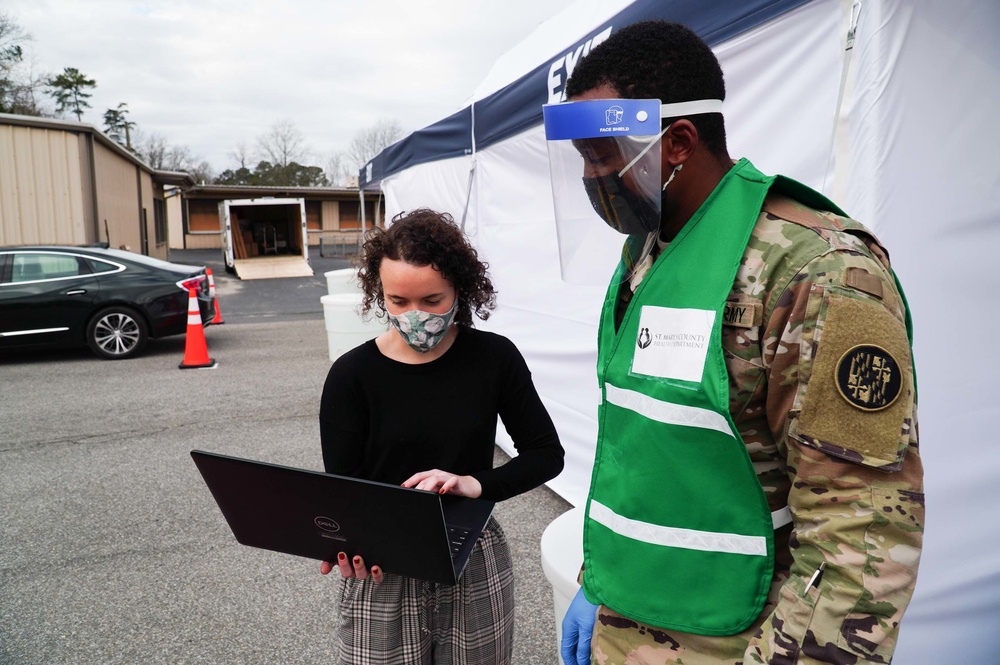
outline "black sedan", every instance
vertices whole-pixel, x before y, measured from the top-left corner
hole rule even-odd
[[[195,288],[203,326],[214,317],[214,306],[205,267],[181,265],[126,251],[92,247],[44,246],[0,248],[0,350],[23,346],[88,346],[99,356],[106,359],[125,359],[139,354],[149,339],[181,334],[187,331],[189,290]]]

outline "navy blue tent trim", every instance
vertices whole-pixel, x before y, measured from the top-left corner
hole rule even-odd
[[[359,181],[362,187],[377,185],[384,177],[414,165],[472,153],[472,130],[471,107],[467,107],[446,118],[415,132],[385,149],[360,172]],[[367,172],[371,166],[371,174]]]
[[[642,20],[661,19],[683,23],[692,29],[713,46],[764,23],[812,0],[715,0],[711,4],[684,0],[637,0],[577,42],[569,45],[527,74],[474,104],[476,150],[485,148],[540,124],[542,120],[541,106],[549,101],[549,76],[551,63],[568,52],[572,53],[610,27],[612,33],[622,27]],[[466,108],[426,128],[416,131],[379,154],[360,174],[361,187],[377,186],[381,179],[415,165],[472,153],[472,106]]]

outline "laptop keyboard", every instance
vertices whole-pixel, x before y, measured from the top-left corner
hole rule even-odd
[[[449,526],[448,529],[452,560],[454,559],[462,549],[470,535],[470,530],[457,527]]]

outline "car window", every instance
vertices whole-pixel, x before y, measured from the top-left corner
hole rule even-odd
[[[118,250],[113,248],[109,248],[102,251],[101,253],[107,256],[108,260],[121,259],[146,266],[173,271],[177,270],[178,264],[129,251]],[[184,266],[197,270],[197,266]]]
[[[120,266],[97,259],[89,258],[86,260],[89,265],[91,271],[96,274],[111,272],[115,272],[119,270]]]
[[[90,274],[90,268],[76,256],[59,254],[31,253],[16,253],[13,257],[11,276],[11,282],[16,283],[73,277]]]

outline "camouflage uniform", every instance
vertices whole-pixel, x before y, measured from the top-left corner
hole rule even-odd
[[[789,506],[794,523],[775,532],[776,564],[767,604],[755,624],[741,634],[724,637],[701,636],[643,625],[601,606],[593,639],[593,660],[599,665],[673,663],[692,665],[744,664],[889,663],[894,650],[902,616],[912,594],[922,542],[924,510],[921,460],[918,451],[915,383],[905,325],[905,305],[891,273],[887,254],[870,233],[853,220],[811,210],[773,193],[766,201],[745,252],[725,312],[722,339],[730,380],[730,411],[749,452],[772,511]],[[870,344],[891,354],[899,395],[889,406],[880,391],[879,374],[854,371],[843,359],[866,348]],[[824,570],[813,585],[808,584],[822,562]]]

